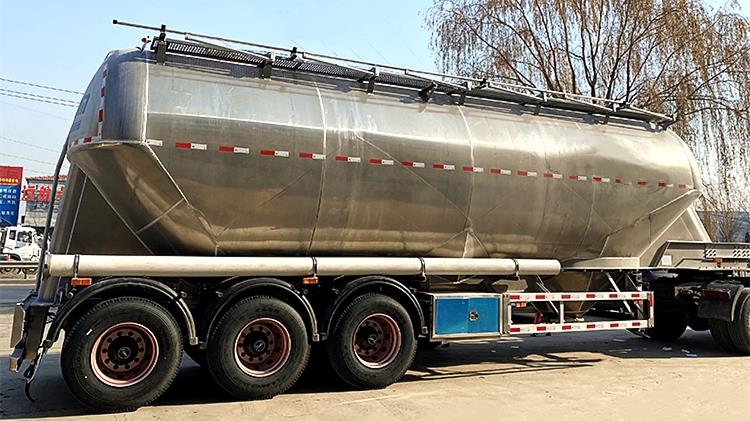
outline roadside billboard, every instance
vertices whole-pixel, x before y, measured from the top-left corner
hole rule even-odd
[[[0,226],[17,225],[19,216],[19,210],[21,191],[21,186],[23,171],[23,167],[7,166],[0,166]]]

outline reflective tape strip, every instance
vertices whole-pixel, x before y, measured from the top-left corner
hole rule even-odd
[[[577,181],[587,181],[588,179],[588,177],[584,175],[570,175],[569,178],[570,180]]]
[[[403,161],[401,165],[406,166],[414,168],[425,168],[425,163],[421,162],[409,161]]]
[[[490,172],[494,174],[505,175],[512,175],[512,171],[508,169],[496,168],[491,168]]]
[[[530,177],[535,177],[538,175],[537,172],[525,170],[518,170],[517,173],[517,175],[521,176]]]
[[[154,146],[159,146],[159,147],[163,146],[163,142],[162,140],[150,139],[146,139],[146,143],[149,145]]]
[[[444,170],[449,171],[455,170],[455,165],[449,164],[436,163],[431,166],[435,169],[440,169]]]
[[[278,150],[274,150],[264,149],[260,151],[260,154],[266,156],[285,157],[289,157],[289,153],[288,151]]]
[[[542,175],[546,178],[558,179],[562,179],[563,177],[563,175],[558,173],[546,172]]]
[[[646,187],[648,185],[648,181],[644,180],[638,180],[637,183],[638,186],[642,187]]]
[[[678,183],[678,188],[683,189],[687,189],[692,187],[687,184],[681,183],[679,185]]]
[[[324,160],[326,156],[323,154],[300,152],[299,154],[299,158],[306,159],[320,160]]]
[[[546,301],[590,301],[631,300],[647,300],[650,294],[649,292],[633,291],[627,292],[599,292],[593,293],[589,292],[569,293],[520,293],[507,295],[509,303]]]
[[[370,164],[381,165],[385,165],[390,166],[394,165],[394,161],[393,160],[385,159],[374,158],[369,160]]]
[[[509,333],[523,334],[543,332],[559,332],[582,331],[603,330],[644,328],[648,326],[648,320],[626,320],[614,322],[610,321],[596,322],[560,323],[530,324],[512,324],[509,328]]]
[[[184,149],[199,150],[207,150],[207,146],[208,145],[204,144],[185,142],[176,142],[175,145],[176,148]]]
[[[338,155],[335,158],[336,162],[337,161],[352,163],[360,163],[362,158],[358,157]]]
[[[218,151],[225,152],[241,154],[249,154],[251,149],[244,147],[230,146],[224,145],[222,145],[218,147]]]
[[[484,172],[484,168],[480,167],[468,166],[463,166],[463,171],[468,172],[482,173]]]
[[[623,184],[623,182],[621,178],[617,177],[616,179],[615,177],[615,184]]]
[[[659,188],[666,188],[667,186],[667,185],[666,181],[662,180],[659,180],[657,184]]]

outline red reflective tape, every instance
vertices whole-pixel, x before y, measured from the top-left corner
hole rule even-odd
[[[262,155],[271,156],[275,154],[275,150],[272,150],[264,149],[260,151],[261,156]]]
[[[105,96],[105,87],[102,87],[100,92],[100,96],[103,97]]]
[[[609,296],[609,298],[618,298],[618,294],[616,293],[610,293]]]
[[[546,331],[546,326],[536,326],[536,331]]]
[[[433,164],[433,166],[432,167],[436,169],[443,169],[444,167],[444,165],[442,164]]]
[[[632,292],[631,297],[636,298],[640,298],[640,293],[633,293]]]
[[[571,295],[569,294],[562,294],[561,297],[563,299],[570,299],[571,297]]]
[[[637,183],[638,186],[644,187],[648,185],[648,181],[644,180],[638,180]]]
[[[517,333],[521,332],[521,329],[517,327],[511,327],[510,330],[511,333]]]
[[[98,122],[103,122],[104,117],[103,110],[104,109],[99,109],[98,114]]]
[[[618,323],[610,323],[609,327],[614,328],[619,327],[620,324]]]
[[[402,161],[402,165],[405,166],[413,166],[414,164],[414,162],[412,161]]]
[[[518,170],[517,173],[517,175],[522,176],[528,176],[528,171],[524,170]]]
[[[337,155],[335,158],[336,161],[348,161],[348,157],[346,156]]]
[[[678,188],[682,189],[686,189],[687,187],[687,185],[683,183],[679,183],[681,184],[678,184]]]
[[[467,171],[469,172],[474,170],[474,167],[472,166],[463,166],[463,171]]]
[[[571,180],[578,180],[578,176],[576,175],[570,175],[569,178]]]
[[[615,178],[615,183],[618,184],[623,184],[623,183],[622,179],[618,177],[619,178]]]
[[[546,298],[546,295],[542,294],[538,294],[534,296],[536,297],[534,298],[542,300]]]
[[[510,295],[509,298],[511,300],[519,300],[521,298],[520,295]]]
[[[570,325],[563,325],[562,328],[562,330],[572,330],[572,326]]]
[[[300,158],[312,159],[313,158],[313,154],[312,153],[300,152],[299,155]]]
[[[602,177],[598,176],[593,176],[592,179],[595,182],[602,182]]]
[[[83,143],[90,143],[92,141],[92,137],[86,137],[83,139]]]
[[[596,324],[587,324],[586,327],[588,329],[592,329],[596,328]]]
[[[234,147],[232,146],[225,146],[223,145],[218,147],[218,150],[222,152],[234,152]]]
[[[591,293],[587,293],[589,294],[586,294],[586,298],[595,298],[596,296],[596,294]]]
[[[373,159],[375,158],[371,159],[368,161],[372,164],[382,164],[382,159]]]
[[[632,326],[641,326],[641,322],[632,322]]]
[[[546,172],[543,174],[544,178],[553,178],[554,174],[552,173]]]
[[[658,187],[659,187],[663,188],[667,186],[667,185],[666,181],[662,180],[661,180],[659,181],[658,182]]]
[[[187,142],[176,142],[175,145],[176,148],[190,149],[191,147],[191,143]]]

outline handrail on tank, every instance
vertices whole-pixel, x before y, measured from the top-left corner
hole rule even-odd
[[[611,115],[657,124],[666,129],[676,121],[674,117],[635,107],[630,103],[617,100],[552,90],[537,87],[514,84],[492,79],[483,79],[409,68],[374,62],[300,50],[296,47],[289,48],[211,35],[173,29],[167,29],[166,25],[152,26],[122,21],[114,19],[113,24],[148,30],[159,31],[161,40],[169,33],[183,36],[185,40],[201,43],[214,47],[242,53],[252,56],[258,56],[258,53],[221,46],[209,43],[203,40],[211,40],[271,50],[267,57],[263,57],[264,61],[273,62],[276,58],[272,51],[282,52],[289,55],[283,59],[303,62],[310,61],[337,66],[365,74],[364,79],[371,79],[367,93],[371,93],[373,80],[378,77],[378,69],[386,69],[398,72],[405,76],[428,81],[450,87],[454,93],[461,94],[460,104],[470,90],[491,89],[519,97],[515,102],[539,106],[546,105],[555,108],[552,100],[562,101],[588,108],[584,111],[606,115],[606,123]],[[428,100],[432,91],[428,87],[419,92],[423,99]],[[366,65],[368,69],[360,69],[350,65]],[[464,82],[460,83],[449,82],[445,79]]]

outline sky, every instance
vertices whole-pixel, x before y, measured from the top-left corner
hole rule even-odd
[[[128,1],[66,1],[0,0],[0,78],[50,86],[82,92],[108,51],[136,46],[143,35],[154,35],[148,31],[111,25],[112,19],[156,26],[163,24],[176,29],[241,39],[282,46],[298,46],[303,50],[344,56],[427,70],[437,70],[430,46],[430,34],[424,23],[424,16],[433,0],[381,0],[377,1],[335,0],[231,1],[227,0],[199,1],[185,0],[136,3]],[[24,176],[50,175],[73,118],[75,108],[26,100],[0,95],[0,165],[17,165],[25,167]],[[77,101],[80,96],[63,92],[45,90],[0,80],[0,93],[19,91]],[[738,0],[743,13],[750,14],[750,0]],[[707,0],[710,5],[722,5],[724,0]]]

